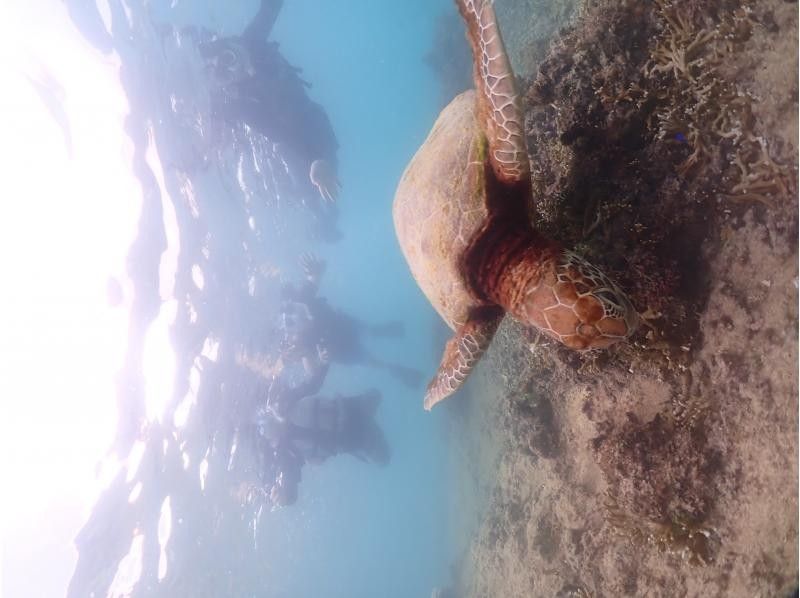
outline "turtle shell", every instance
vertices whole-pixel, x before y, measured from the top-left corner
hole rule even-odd
[[[485,226],[489,212],[487,207],[484,180],[485,139],[478,122],[475,92],[471,90],[460,94],[442,111],[427,138],[409,163],[397,187],[393,207],[394,226],[401,248],[418,285],[446,323],[454,330],[465,323],[471,309],[482,304],[469,287],[461,271],[461,258],[473,239]]]

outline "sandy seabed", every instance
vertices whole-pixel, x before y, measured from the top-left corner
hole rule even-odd
[[[646,322],[631,343],[600,355],[575,355],[507,319],[463,395],[452,400],[452,456],[458,466],[453,495],[466,524],[459,540],[466,548],[456,570],[457,595],[479,597],[588,596],[790,596],[798,584],[798,503],[797,2],[770,0],[757,3],[736,0],[566,3],[555,13],[572,17],[571,24],[546,44],[534,18],[541,1],[496,2],[502,22],[512,24],[506,38],[526,96],[530,153],[538,202],[532,217],[535,224],[604,265],[627,288]],[[532,23],[526,39],[523,15]]]

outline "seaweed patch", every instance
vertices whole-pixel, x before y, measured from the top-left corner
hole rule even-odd
[[[719,539],[714,529],[706,524],[702,519],[695,518],[680,510],[670,513],[668,517],[662,520],[653,520],[634,515],[621,509],[612,498],[608,497],[604,504],[608,523],[619,536],[642,545],[654,546],[662,553],[678,556],[692,565],[707,565],[713,562]]]

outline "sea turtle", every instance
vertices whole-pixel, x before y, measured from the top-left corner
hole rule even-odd
[[[524,114],[513,73],[506,54],[491,0],[456,0],[473,50],[475,91],[468,91],[455,98],[441,113],[429,135],[404,172],[397,189],[393,207],[394,222],[400,245],[418,285],[455,334],[447,343],[439,369],[427,389],[424,405],[426,410],[455,391],[462,384],[490,342],[505,312],[575,350],[603,349],[630,336],[638,324],[638,314],[622,291],[592,264],[534,230],[527,215],[532,193],[529,162],[524,132]]]

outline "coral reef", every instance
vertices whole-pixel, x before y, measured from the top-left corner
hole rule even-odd
[[[621,536],[635,542],[653,545],[663,552],[672,555],[677,555],[693,565],[709,565],[713,560],[713,545],[716,539],[714,530],[703,526],[701,522],[693,519],[682,511],[673,512],[667,520],[657,521],[636,517],[619,507],[611,497],[606,504],[610,523]]]
[[[629,2],[599,10],[587,6],[606,35],[585,37],[585,29],[574,30],[559,38],[527,89],[529,143],[534,176],[537,225],[607,265],[630,291],[641,311],[669,323],[670,330],[659,330],[677,344],[686,343],[697,330],[691,314],[701,311],[705,293],[701,248],[739,204],[738,216],[754,201],[773,208],[778,200],[787,202],[797,190],[797,172],[785,154],[790,151],[780,139],[769,139],[759,128],[753,112],[754,93],[740,87],[727,74],[729,62],[756,22],[767,19],[748,5],[723,11],[722,2],[662,1],[646,6]],[[787,221],[787,234],[793,234],[797,208],[787,205],[794,218]]]
[[[599,426],[600,433],[593,441],[593,446],[598,453],[598,461],[614,494],[617,504],[628,511],[658,521],[678,511],[686,512],[695,519],[703,519],[713,504],[714,479],[723,465],[722,456],[717,448],[709,446],[702,419],[690,426],[675,426],[658,413],[650,422],[642,423],[633,415],[629,416],[628,421],[608,435],[603,432],[602,427],[611,427],[609,421]]]
[[[691,153],[675,170],[686,177],[697,167],[705,166],[719,177],[718,191],[733,201],[757,201],[774,208],[773,197],[788,196],[796,189],[797,170],[776,162],[770,155],[767,139],[758,133],[752,106],[757,99],[752,92],[738,88],[734,80],[726,76],[724,68],[726,57],[739,51],[752,34],[753,27],[775,21],[765,12],[757,13],[755,2],[746,2],[731,10],[724,11],[719,4],[716,11],[687,2],[658,0],[656,4],[662,35],[643,70],[650,79],[658,80],[658,73],[669,79],[660,88],[668,90],[655,114],[660,139],[677,141],[691,148]]]
[[[526,126],[535,192],[531,218],[535,225],[602,265],[628,290],[645,323],[631,344],[600,354],[574,354],[508,321],[501,327],[472,388],[474,417],[483,418],[493,408],[500,431],[474,441],[498,441],[503,453],[482,475],[496,481],[486,518],[472,545],[461,583],[465,596],[786,595],[797,586],[797,258],[797,6],[777,0],[658,0],[653,2],[585,0],[573,25],[554,39],[537,72],[520,72],[528,110]]]

